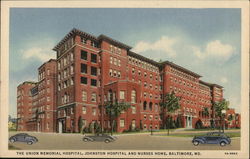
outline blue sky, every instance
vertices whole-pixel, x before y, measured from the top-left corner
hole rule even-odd
[[[53,8],[48,9],[42,8],[11,8],[10,11],[10,107],[10,115],[16,116],[16,86],[24,81],[29,80],[37,81],[37,68],[44,62],[51,58],[55,58],[55,53],[52,49],[73,27],[92,34],[96,36],[104,34],[133,47],[132,51],[155,60],[168,60],[187,68],[203,76],[201,79],[205,81],[222,85],[225,90],[225,98],[230,101],[230,107],[235,108],[237,112],[240,112],[241,101],[240,97],[241,75],[240,70],[241,60],[241,20],[240,9],[171,9],[163,8],[159,9],[131,8],[123,9],[107,8],[103,9],[99,8],[71,9],[63,8],[65,9]]]

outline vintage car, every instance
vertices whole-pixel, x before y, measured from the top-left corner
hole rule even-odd
[[[38,139],[36,137],[28,135],[29,134],[24,133],[20,133],[18,134],[17,134],[13,136],[10,137],[9,140],[11,143],[18,142],[25,142],[30,145],[32,145],[34,143],[38,142]]]
[[[94,135],[86,136],[83,137],[83,141],[87,142],[89,141],[93,141],[91,142],[95,141],[99,141],[107,143],[115,141],[117,138],[118,137],[108,135],[106,134],[98,134]]]
[[[231,143],[231,139],[223,133],[221,132],[209,132],[211,133],[207,133],[207,135],[203,136],[199,136],[197,137],[195,136],[192,141],[193,145],[198,146],[200,144],[220,144],[220,146],[224,146]]]

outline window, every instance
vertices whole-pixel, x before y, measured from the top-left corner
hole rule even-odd
[[[70,71],[72,75],[74,73],[73,66],[72,64],[70,67]]]
[[[114,63],[113,62],[113,57],[110,57],[110,64]]]
[[[91,54],[91,62],[96,63],[97,63],[97,55],[95,54]]]
[[[150,115],[149,118],[150,122],[153,118],[153,115]]]
[[[117,65],[117,60],[118,59],[114,58],[114,65]]]
[[[92,102],[96,102],[97,97],[96,93],[92,93],[91,96],[91,100]]]
[[[87,39],[82,37],[81,36],[81,41],[83,44],[87,44]]]
[[[144,120],[148,119],[147,118],[147,115],[144,115]]]
[[[136,103],[136,92],[137,91],[133,90],[131,92],[131,103]]]
[[[73,61],[73,53],[70,53],[70,60]]]
[[[157,113],[158,109],[158,104],[156,102],[155,106],[155,110]]]
[[[91,79],[91,86],[97,86],[97,80],[93,79]]]
[[[50,75],[50,70],[48,68],[47,73],[47,75]]]
[[[120,91],[120,99],[125,99],[125,91]]]
[[[50,80],[48,78],[47,82],[48,86],[50,84]]]
[[[87,60],[87,52],[82,50],[81,51],[81,59],[83,60]]]
[[[132,69],[132,74],[136,73],[135,72],[135,69],[133,67]]]
[[[147,87],[147,82],[144,82],[144,87]]]
[[[85,77],[81,77],[81,84],[87,84],[87,78]]]
[[[153,107],[153,103],[151,102],[150,101],[149,106],[150,111],[152,111]]]
[[[121,76],[121,72],[119,70],[118,72],[118,78],[122,77]]]
[[[83,106],[82,109],[82,113],[84,114],[88,113],[87,112],[86,106]]]
[[[136,114],[136,107],[134,106],[131,107],[132,111],[132,114]]]
[[[92,115],[95,116],[96,114],[96,108],[92,108]]]
[[[86,91],[82,91],[82,101],[87,101],[87,92]]]
[[[124,128],[125,124],[125,120],[124,119],[120,119],[120,128]]]
[[[139,69],[138,74],[140,77],[141,75],[141,71]]]
[[[114,70],[113,75],[115,78],[117,76],[117,72],[118,71]]]
[[[73,76],[70,80],[71,85],[74,85],[74,79]]]
[[[147,103],[148,102],[144,101],[143,106],[143,110],[146,110],[147,108]]]
[[[144,77],[147,77],[147,73],[145,71],[144,73]]]
[[[118,60],[118,66],[121,66],[121,62],[122,61]]]
[[[47,97],[47,101],[50,101],[50,97]]]
[[[112,78],[113,72],[112,74],[112,69],[109,70],[109,74]]]
[[[81,73],[87,74],[87,65],[85,64],[81,64]]]
[[[91,65],[91,75],[96,76],[97,76],[97,68],[96,67],[92,67]]]
[[[58,63],[58,70],[60,70],[61,66],[60,61]]]

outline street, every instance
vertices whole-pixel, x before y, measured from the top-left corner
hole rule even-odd
[[[194,146],[191,141],[192,141],[192,137],[181,137],[161,136],[155,135],[151,136],[150,133],[132,134],[127,134],[117,135],[118,139],[114,142],[109,143],[99,142],[86,142],[82,141],[83,135],[79,134],[66,134],[48,133],[28,132],[29,135],[36,136],[39,141],[33,145],[29,145],[25,143],[19,142],[13,143],[9,143],[10,146],[14,146],[14,148],[24,150],[240,150],[240,137],[236,137],[231,139],[232,141],[231,145],[228,145],[223,147],[214,144]],[[10,132],[10,137],[18,132]]]

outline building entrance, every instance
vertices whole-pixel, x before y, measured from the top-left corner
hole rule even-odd
[[[190,116],[186,116],[186,128],[192,128],[192,117]]]

